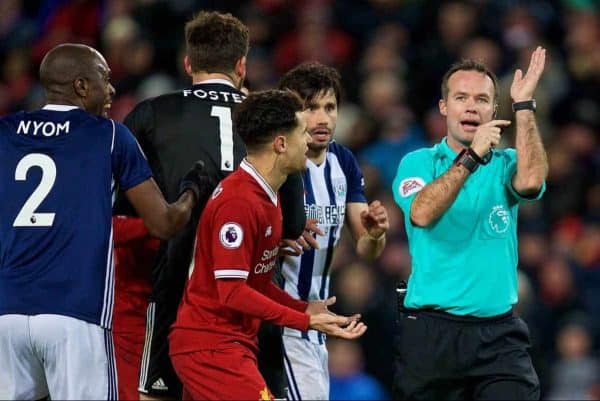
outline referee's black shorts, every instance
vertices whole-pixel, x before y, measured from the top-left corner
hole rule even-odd
[[[461,317],[434,310],[416,310],[404,309],[399,312],[395,350],[394,399],[439,399],[450,400],[463,399],[486,400],[496,399],[511,400],[537,400],[540,396],[539,381],[527,350],[530,346],[529,333],[527,326],[519,317],[513,316],[512,312],[490,318]]]

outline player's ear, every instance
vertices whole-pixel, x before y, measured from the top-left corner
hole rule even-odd
[[[189,76],[192,76],[192,70],[191,61],[189,57],[189,56],[185,55],[184,58],[183,63],[184,61],[184,68],[186,72]]]
[[[88,83],[86,79],[81,77],[77,78],[73,81],[73,87],[75,94],[79,97],[83,98],[87,97],[88,89]]]
[[[444,99],[440,99],[438,103],[439,110],[442,116],[447,116],[447,107],[446,102]]]
[[[242,56],[236,63],[234,69],[235,74],[243,80],[246,76],[246,60],[247,62],[246,56]]]
[[[281,154],[285,152],[287,148],[287,139],[285,135],[278,135],[274,138],[273,145],[274,149],[277,154]]]

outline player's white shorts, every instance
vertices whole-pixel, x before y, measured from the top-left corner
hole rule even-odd
[[[283,335],[284,363],[289,389],[289,395],[292,400],[329,400],[329,385],[328,352],[325,344],[317,344],[302,338],[293,336]]]
[[[0,316],[0,400],[39,399],[49,395],[54,400],[112,400],[117,398],[116,370],[111,332],[96,325],[71,317],[47,314],[33,316],[11,314]]]

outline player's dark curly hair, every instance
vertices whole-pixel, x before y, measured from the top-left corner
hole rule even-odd
[[[247,55],[249,47],[249,32],[247,27],[239,20],[229,13],[225,14],[213,11],[211,12],[201,12],[185,24],[186,51],[191,63],[192,72],[205,71],[209,73],[233,71],[238,60]]]
[[[498,79],[494,73],[483,63],[477,60],[471,59],[464,59],[451,65],[444,75],[441,86],[442,99],[446,100],[449,92],[448,81],[453,74],[459,71],[476,71],[487,75],[492,80],[494,87],[494,103],[498,97]]]
[[[288,89],[298,93],[301,98],[307,103],[312,101],[318,96],[329,90],[333,90],[338,105],[341,99],[341,77],[337,70],[333,68],[317,62],[305,62],[288,71],[280,80],[278,86],[279,89]]]
[[[294,93],[290,91],[274,90],[268,90],[266,91],[251,93],[236,109],[234,116],[234,129],[242,138],[246,146],[248,153],[251,153],[272,140],[277,133],[290,133],[299,123],[295,112],[302,111],[303,106],[300,98]]]

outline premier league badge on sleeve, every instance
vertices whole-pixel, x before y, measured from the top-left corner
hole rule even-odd
[[[221,228],[219,232],[219,236],[221,244],[226,248],[231,249],[238,248],[241,244],[243,237],[243,231],[242,227],[238,224],[233,222],[229,222],[224,224]]]

